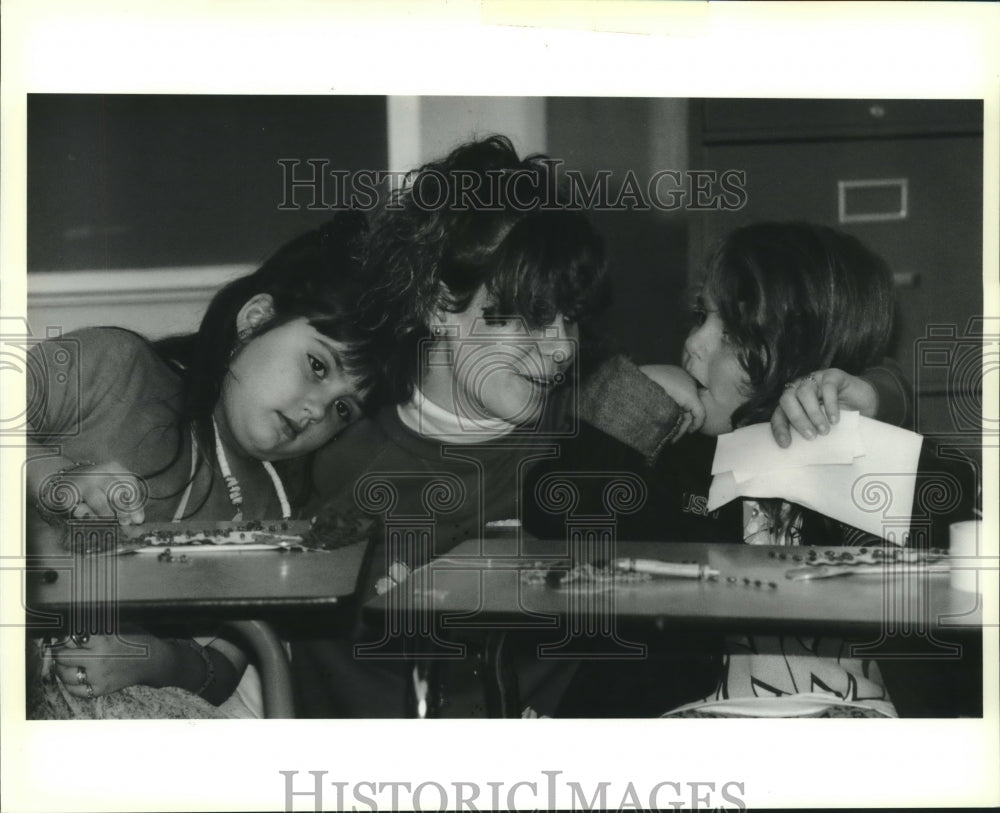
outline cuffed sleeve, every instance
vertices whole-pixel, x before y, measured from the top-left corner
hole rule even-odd
[[[874,387],[877,398],[875,417],[879,421],[906,428],[912,424],[912,406],[911,387],[904,377],[901,368],[893,359],[886,358],[877,366],[866,370],[859,376]]]
[[[652,463],[665,445],[676,435],[681,425],[682,411],[675,401],[658,385],[641,372],[635,364],[623,356],[616,356],[605,363],[585,381],[580,393],[579,417],[596,428],[639,452],[648,463]]]

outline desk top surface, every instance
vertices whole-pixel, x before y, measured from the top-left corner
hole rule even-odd
[[[787,570],[807,564],[810,549],[732,544],[617,542],[613,555],[680,563],[697,562],[719,570],[718,579],[654,578],[645,581],[577,582],[555,588],[538,576],[566,558],[565,544],[513,539],[469,540],[413,574],[403,587],[367,602],[366,612],[377,615],[393,609],[445,615],[444,625],[454,627],[538,621],[552,616],[613,614],[618,619],[663,623],[816,632],[834,629],[842,632],[882,630],[918,634],[930,629],[980,630],[983,622],[982,598],[976,594],[952,589],[947,571],[929,572],[926,566],[900,563],[874,568],[875,572],[830,578],[793,581],[786,577]],[[832,548],[837,555],[862,549]],[[827,549],[815,548],[821,560]]]
[[[116,556],[100,554],[33,557],[28,560],[28,608],[41,610],[78,601],[107,602],[111,596],[122,610],[164,609],[289,608],[333,605],[353,595],[365,548],[365,544],[354,544],[337,550],[309,552],[273,551],[240,551],[198,552],[182,560],[178,554],[170,561],[163,561],[154,553],[133,553]]]

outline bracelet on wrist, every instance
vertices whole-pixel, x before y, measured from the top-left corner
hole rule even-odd
[[[208,652],[207,648],[190,639],[174,639],[176,643],[186,646],[198,653],[205,665],[206,669],[206,676],[202,683],[193,693],[200,696],[215,682],[216,674],[214,665]]]
[[[97,465],[92,461],[76,461],[58,470],[53,476],[57,476],[64,475],[85,467]]]
[[[96,465],[93,461],[74,461],[45,477],[39,485],[38,492],[35,497],[35,507],[39,515],[50,524],[56,524],[64,521],[72,515],[73,510],[80,504],[79,500],[72,503],[64,503],[60,494],[59,479],[80,469]]]

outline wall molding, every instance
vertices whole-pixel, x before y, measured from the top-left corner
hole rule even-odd
[[[108,325],[130,328],[152,339],[196,330],[207,305],[222,284],[254,271],[255,265],[232,264],[194,267],[169,267],[107,271],[32,272],[27,275],[27,316],[32,335],[52,335],[52,331],[67,332],[84,327]]]
[[[186,302],[202,302],[228,281],[252,272],[256,266],[239,264],[197,267],[173,267],[111,271],[90,271],[28,272],[27,277],[27,295],[28,307],[64,307],[77,305],[113,302],[117,304],[150,304]]]

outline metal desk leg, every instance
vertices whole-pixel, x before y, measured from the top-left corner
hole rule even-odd
[[[265,717],[270,718],[295,718],[290,664],[282,642],[271,626],[265,622],[257,620],[227,622],[237,632],[253,647],[261,673]]]
[[[483,677],[488,717],[520,718],[522,710],[520,701],[517,676],[509,650],[506,630],[492,630],[486,634],[483,651],[485,666]]]
[[[441,670],[438,660],[421,658],[413,662],[406,674],[407,685],[406,708],[407,716],[423,719],[435,718],[440,717],[442,692],[441,679]]]

